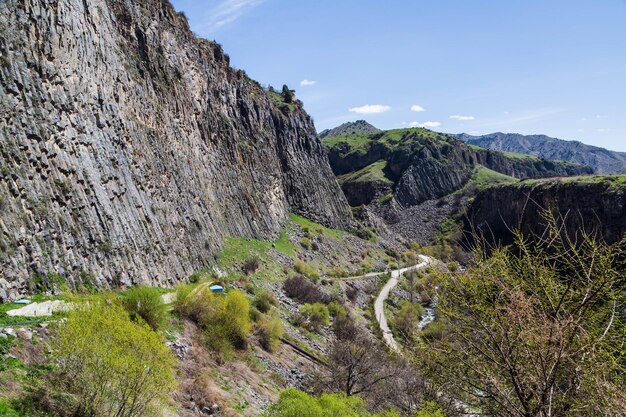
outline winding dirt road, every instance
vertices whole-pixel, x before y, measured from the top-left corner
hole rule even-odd
[[[422,262],[416,265],[409,267],[391,271],[391,277],[387,283],[383,287],[375,301],[374,308],[376,318],[383,335],[384,340],[388,347],[395,352],[399,352],[399,348],[388,325],[384,310],[384,304],[391,290],[397,285],[399,277],[406,272],[418,269],[425,267],[434,261],[434,259],[423,255],[419,255]]]

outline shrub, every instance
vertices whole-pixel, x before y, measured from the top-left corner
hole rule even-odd
[[[219,296],[213,297],[213,314],[204,317],[202,324],[205,330],[210,345],[214,343],[215,350],[220,351],[219,346],[222,346],[220,339],[225,339],[234,347],[238,349],[245,349],[247,342],[247,338],[250,332],[251,328],[249,309],[250,309],[249,302],[246,296],[239,291],[231,291],[225,297]]]
[[[359,334],[359,330],[355,323],[354,318],[348,314],[337,316],[333,319],[333,330],[338,340],[355,340]]]
[[[336,278],[340,278],[349,276],[349,275],[348,271],[340,267],[333,267],[329,273],[329,275]]]
[[[180,283],[176,288],[176,296],[174,302],[174,310],[184,316],[188,317],[195,321],[198,321],[198,311],[193,311],[197,304],[192,302],[192,293],[194,292],[194,288],[188,285]]]
[[[123,305],[128,312],[131,318],[136,321],[140,319],[146,322],[152,329],[157,330],[163,326],[167,320],[167,308],[158,289],[146,286],[140,286],[128,290],[123,300]]]
[[[332,301],[332,302],[328,304],[328,310],[330,315],[334,318],[345,316],[347,315],[347,311],[346,311],[345,307],[338,302],[336,301]]]
[[[261,266],[261,262],[260,258],[256,257],[253,257],[246,260],[243,265],[243,271],[246,275],[250,275],[255,273]]]
[[[175,308],[178,312],[194,321],[203,329],[207,345],[218,353],[227,354],[234,348],[242,349],[246,347],[247,338],[251,329],[250,305],[246,296],[241,291],[231,291],[224,295],[215,295],[207,288],[189,291],[183,287],[178,288]]]
[[[284,327],[281,319],[276,315],[269,315],[262,319],[257,326],[257,332],[261,346],[269,352],[273,352],[277,347],[284,332]]]
[[[393,326],[399,331],[403,338],[407,339],[411,339],[418,327],[420,316],[424,316],[424,308],[420,305],[414,305],[407,301],[404,301],[393,319]]]
[[[262,314],[258,309],[253,306],[252,306],[249,313],[250,319],[253,322],[259,322],[263,316],[263,312]]]
[[[278,306],[278,301],[274,295],[270,292],[263,290],[254,298],[253,302],[253,306],[261,312],[266,314],[270,310],[272,306]]]
[[[295,276],[287,279],[283,285],[283,288],[287,296],[303,303],[311,303],[320,302],[326,304],[332,302],[332,297],[323,290],[302,276]]]
[[[190,275],[188,279],[190,283],[197,283],[210,277],[210,273],[207,269],[204,269],[196,271]]]
[[[307,320],[307,324],[312,330],[317,331],[323,326],[328,326],[330,322],[329,321],[330,316],[329,311],[326,305],[319,303],[312,304],[306,304],[300,307],[300,314]]]
[[[155,415],[175,387],[174,372],[175,359],[159,334],[154,332],[145,324],[132,322],[124,309],[116,304],[107,305],[96,303],[88,307],[71,311],[65,323],[60,325],[58,333],[53,343],[56,360],[70,389],[77,397],[78,405],[74,415],[89,415],[130,417]]]
[[[310,239],[305,237],[300,240],[300,243],[303,248],[307,250],[309,250],[311,249],[312,243]]]
[[[367,411],[363,400],[356,396],[351,396],[347,397],[340,394],[323,394],[319,397],[315,397],[302,391],[293,388],[289,388],[281,392],[278,402],[270,406],[264,417],[324,417],[331,416],[354,417],[377,417],[384,414],[371,414]],[[390,414],[385,412],[387,417],[397,416],[397,414]]]
[[[313,268],[298,258],[295,262],[294,267],[295,271],[305,276],[315,282],[319,280],[320,276],[318,272]]]
[[[345,292],[346,296],[351,302],[355,302],[356,298],[357,300],[358,292],[358,288],[357,288],[353,286],[350,286],[346,288]]]

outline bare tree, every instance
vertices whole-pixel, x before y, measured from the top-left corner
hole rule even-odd
[[[616,346],[623,343],[623,316],[618,313],[625,306],[624,247],[626,241],[610,246],[595,241],[586,235],[571,240],[553,219],[543,236],[530,238],[517,234],[516,244],[509,248],[497,248],[479,259],[475,268],[467,274],[451,274],[447,278],[440,297],[439,311],[447,320],[450,326],[445,338],[424,350],[424,358],[431,359],[432,372],[448,395],[460,399],[490,416],[548,417],[565,416],[623,416],[626,403],[623,353],[615,353]]]
[[[333,391],[343,392],[348,396],[371,393],[375,388],[393,376],[396,371],[394,367],[390,366],[386,353],[372,342],[363,338],[356,338],[355,340],[335,341],[328,359],[329,369],[328,382],[329,388]]]

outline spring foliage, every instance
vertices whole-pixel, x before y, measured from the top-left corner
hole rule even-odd
[[[369,413],[366,409],[363,400],[356,396],[348,397],[338,394],[323,394],[318,397],[313,396],[304,392],[291,388],[282,391],[278,402],[272,405],[264,416],[267,417],[324,417],[331,416],[354,417],[396,417],[400,415],[394,412],[386,411],[374,414]]]
[[[180,286],[177,292],[176,310],[184,316],[196,322],[203,330],[207,345],[214,350],[227,355],[233,348],[242,349],[247,346],[247,339],[252,327],[250,316],[250,304],[248,298],[240,291],[230,291],[226,294],[213,294],[206,286],[193,290],[186,286]]]
[[[54,342],[54,352],[57,363],[71,391],[76,394],[79,403],[75,415],[134,417],[155,415],[158,406],[166,400],[175,386],[174,373],[175,360],[161,336],[144,323],[135,323],[131,321],[127,312],[117,304],[96,303],[89,307],[70,312],[66,322],[60,326],[58,334]]]
[[[158,289],[153,287],[140,286],[128,290],[123,301],[124,306],[133,320],[141,319],[147,323],[152,328],[157,330],[163,326],[167,320],[167,308]]]

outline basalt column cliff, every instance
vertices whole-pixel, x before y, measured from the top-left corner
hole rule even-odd
[[[332,227],[347,227],[351,222],[350,209],[332,173],[312,123],[299,102],[285,103],[281,95],[265,91],[260,85],[229,65],[229,59],[218,44],[194,37],[185,19],[165,0],[3,0],[0,9],[0,298],[14,297],[25,290],[32,277],[62,276],[71,283],[83,276],[93,276],[99,285],[122,285],[140,282],[167,284],[187,277],[193,270],[211,264],[225,235],[267,238],[276,237],[291,210]]]

